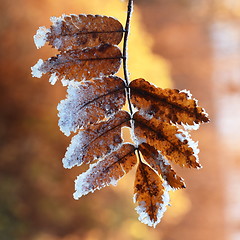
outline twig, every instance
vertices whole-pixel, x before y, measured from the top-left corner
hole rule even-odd
[[[133,0],[129,0],[128,3],[127,17],[126,21],[124,37],[123,48],[123,68],[125,81],[126,87],[126,91],[128,103],[130,114],[131,112],[131,125],[132,129],[134,127],[133,122],[134,122],[133,117],[133,110],[130,98],[129,78],[128,66],[127,65],[128,59],[127,55],[128,39],[129,32],[130,26],[131,17],[133,9]],[[140,162],[142,162],[141,156],[137,145],[136,151]]]
[[[125,30],[123,46],[123,62],[124,76],[127,86],[129,85],[129,80],[128,78],[129,76],[127,64],[127,52],[128,38],[130,25],[131,17],[133,9],[133,0],[129,0],[128,3],[127,17],[126,21]]]
[[[129,81],[129,74],[127,65],[128,57],[127,59],[127,54],[128,38],[130,25],[131,17],[133,9],[133,0],[129,0],[128,3],[127,17],[126,21],[124,37],[123,48],[123,67],[125,82],[127,90],[126,88],[126,90],[128,102],[129,108],[131,115],[133,115],[133,111],[130,99]]]

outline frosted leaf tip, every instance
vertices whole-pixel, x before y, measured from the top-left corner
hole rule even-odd
[[[37,63],[32,67],[31,68],[32,72],[32,76],[34,77],[41,78],[43,73],[42,72],[40,69],[43,63],[43,60],[41,59],[39,59]]]
[[[36,35],[34,35],[34,42],[37,48],[38,49],[44,46],[47,40],[47,33],[51,32],[50,31],[50,30],[43,26],[44,27],[39,27],[39,29],[37,31]]]

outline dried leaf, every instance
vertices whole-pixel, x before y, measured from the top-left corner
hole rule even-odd
[[[171,188],[176,189],[185,188],[185,184],[183,179],[181,177],[177,176],[175,171],[174,171],[169,163],[159,151],[158,151],[153,147],[146,143],[143,143],[139,145],[139,149],[141,152],[145,160],[154,170],[158,172],[159,176],[160,174],[164,180],[168,183]]]
[[[192,125],[210,121],[209,120],[205,111],[205,110],[197,105],[197,100],[193,99],[190,93],[186,91],[180,91],[176,89],[164,89],[158,88],[143,79],[136,79],[130,83],[131,95],[131,100],[133,104],[136,108],[140,110],[142,115],[148,115],[156,117],[154,118],[159,118],[165,121],[180,124],[185,124]]]
[[[139,215],[139,220],[144,223],[150,226],[156,226],[160,221],[164,213],[169,202],[169,197],[167,192],[164,186],[164,181],[149,167],[145,164],[140,162],[137,169],[136,177],[135,182],[134,197],[134,201],[138,203],[138,207],[136,209]]]
[[[130,144],[123,144],[118,150],[109,155],[104,159],[94,164],[85,172],[78,176],[78,177],[75,181],[75,187],[76,191],[73,198],[78,199],[82,196],[101,188],[111,185],[116,185],[119,179],[121,178],[132,169],[135,165],[137,161],[135,153],[135,147]]]
[[[71,143],[68,148],[64,160],[63,158],[63,163],[65,168],[71,168],[76,165],[79,166],[83,163],[91,163],[95,160],[103,157],[108,154],[117,149],[122,142],[121,133],[121,128],[125,126],[130,127],[130,114],[125,111],[120,111],[107,121],[99,123],[94,125],[90,125],[87,129],[81,131],[76,135],[72,139]]]
[[[74,132],[78,129],[82,127],[87,128],[87,124],[92,124],[102,120],[107,117],[109,117],[114,114],[122,108],[125,103],[126,98],[125,95],[125,85],[123,80],[115,76],[111,76],[93,80],[95,81],[87,81],[82,84],[78,82],[72,82],[68,87],[68,94],[67,99],[61,101],[58,106],[59,114],[59,125],[61,130],[68,136],[72,130]]]
[[[119,69],[121,62],[122,55],[120,49],[116,46],[111,45],[107,44],[104,44],[99,46],[91,48],[86,48],[82,50],[71,50],[60,54],[55,57],[52,57],[45,61],[40,60],[36,65],[32,67],[32,74],[36,77],[40,77],[45,73],[51,74],[50,82],[53,84],[55,83],[57,79],[64,79],[80,81],[115,74]]]
[[[187,134],[181,131],[174,125],[159,120],[154,118],[147,120],[137,112],[136,112],[133,117],[135,121],[134,126],[135,127],[134,131],[137,138],[141,141],[145,142],[145,138],[148,144],[160,150],[165,157],[181,166],[185,166],[191,168],[199,168],[201,167],[198,161],[197,152],[198,154],[198,149],[196,148],[197,144],[192,141]]]
[[[96,15],[82,15],[84,14],[76,15],[73,14],[69,15],[64,15],[58,18],[55,17],[51,19],[53,23],[46,35],[46,41],[51,45],[61,51],[65,51],[77,49],[82,49],[86,47],[95,47],[101,44],[106,44],[116,45],[120,43],[122,39],[123,35],[123,26],[118,20],[111,17]],[[38,36],[35,36],[36,39]]]

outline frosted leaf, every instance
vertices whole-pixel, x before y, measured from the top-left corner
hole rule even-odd
[[[177,175],[175,171],[172,168],[170,164],[166,158],[162,155],[160,151],[158,151],[153,147],[148,144],[144,143],[143,143],[138,147],[141,152],[145,160],[149,165],[152,169],[153,169],[167,182],[170,187],[174,190],[174,189],[185,188],[185,184],[183,179]]]
[[[105,44],[92,48],[86,48],[82,50],[74,50],[63,52],[55,57],[52,57],[42,63],[42,65],[37,69],[41,72],[45,74],[55,74],[60,80],[64,79],[81,81],[84,80],[91,80],[89,79],[115,74],[119,69],[121,62],[122,55],[120,49],[116,46]]]
[[[152,146],[161,151],[161,152],[167,159],[172,161],[183,167],[183,166],[191,168],[201,168],[201,165],[199,163],[197,153],[198,153],[197,144],[193,142],[187,132],[183,132],[183,131],[177,128],[177,126],[171,124],[160,120],[155,118],[150,119],[152,120],[147,120],[137,112],[133,115],[134,123],[134,128],[135,136],[140,139],[146,138],[146,143]]]
[[[184,124],[193,125],[203,123],[209,121],[208,116],[203,108],[199,107],[196,99],[194,99],[189,91],[185,90],[180,91],[176,89],[166,89],[158,88],[143,79],[137,79],[130,82],[131,96],[131,100],[134,106],[139,109],[142,115],[149,118],[149,115],[162,120],[176,124]]]
[[[152,169],[145,164],[140,162],[138,166],[136,176],[135,182],[134,197],[134,201],[139,205],[135,208],[139,216],[139,221],[150,226],[156,227],[156,226],[160,221],[169,203],[169,196],[165,186],[164,180],[159,177]]]
[[[59,115],[59,125],[61,130],[68,136],[71,132],[75,132],[78,128],[86,128],[88,124],[95,123],[102,120],[107,117],[109,117],[114,114],[122,108],[125,103],[126,98],[125,95],[125,87],[124,83],[122,79],[115,76],[109,76],[111,77],[106,77],[92,81],[87,81],[82,84],[81,83],[73,82],[68,86],[68,95],[66,99],[61,101],[58,106]]]
[[[136,157],[134,152],[135,150],[134,146],[130,144],[123,144],[118,150],[114,152],[109,155],[104,159],[90,166],[88,170],[77,177],[75,181],[75,188],[74,199],[78,199],[84,195],[107,186],[112,185],[116,185],[117,181],[121,178],[133,168],[137,161]]]
[[[65,168],[71,168],[76,165],[79,166],[83,163],[92,163],[96,159],[102,158],[104,156],[116,150],[122,143],[121,132],[121,128],[125,126],[130,127],[130,114],[124,111],[120,111],[107,121],[99,123],[94,125],[90,125],[87,129],[81,131],[76,135],[72,139],[71,143],[68,148],[65,156],[63,162]]]
[[[37,63],[32,67],[31,68],[32,72],[32,76],[34,77],[41,78],[43,73],[41,70],[40,70],[43,63],[43,60],[41,59],[39,59]]]
[[[34,41],[37,48],[38,49],[42,47],[46,44],[47,39],[47,35],[50,31],[50,30],[43,26],[44,27],[39,27],[39,29],[37,31],[36,35],[34,35]]]
[[[77,49],[82,49],[88,47],[95,47],[101,44],[108,44],[115,45],[119,44],[122,39],[123,33],[123,28],[121,23],[117,20],[111,17],[96,15],[87,15],[83,14],[77,15],[72,14],[70,15],[63,15],[59,18],[55,17],[52,17],[51,20],[53,24],[50,28],[47,40],[49,44],[61,51],[65,51]]]

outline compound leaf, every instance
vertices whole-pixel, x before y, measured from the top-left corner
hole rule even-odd
[[[197,102],[188,91],[184,90],[158,88],[143,79],[137,79],[128,84],[126,60],[127,56],[126,49],[132,5],[133,1],[129,1],[127,18],[125,31],[120,22],[112,17],[96,15],[63,15],[59,18],[51,17],[52,25],[49,30],[45,27],[40,27],[33,39],[38,49],[47,43],[58,50],[59,54],[44,61],[40,59],[32,69],[33,76],[40,78],[44,74],[50,74],[50,81],[53,85],[59,78],[64,85],[68,86],[68,96],[58,104],[60,130],[68,136],[73,132],[78,132],[72,139],[63,160],[63,164],[65,168],[87,164],[91,164],[87,171],[79,175],[75,181],[75,189],[74,198],[78,200],[81,196],[110,185],[114,185],[137,164],[136,150],[139,160],[136,175],[134,193],[134,200],[138,205],[136,209],[139,215],[139,221],[154,227],[158,224],[169,202],[168,190],[184,188],[185,186],[183,179],[179,177],[171,166],[169,160],[183,167],[199,168],[197,143],[192,141],[188,132],[183,131],[183,127],[188,130],[195,129],[202,123],[210,121],[204,109],[198,106]],[[122,138],[122,126],[131,128],[134,145],[124,142]],[[113,75],[119,70],[121,59],[124,59],[124,72],[125,80]],[[118,46],[122,39],[124,32],[123,56]],[[129,113],[121,110],[126,103],[126,95],[128,100]],[[132,104],[138,111],[133,114]]]

